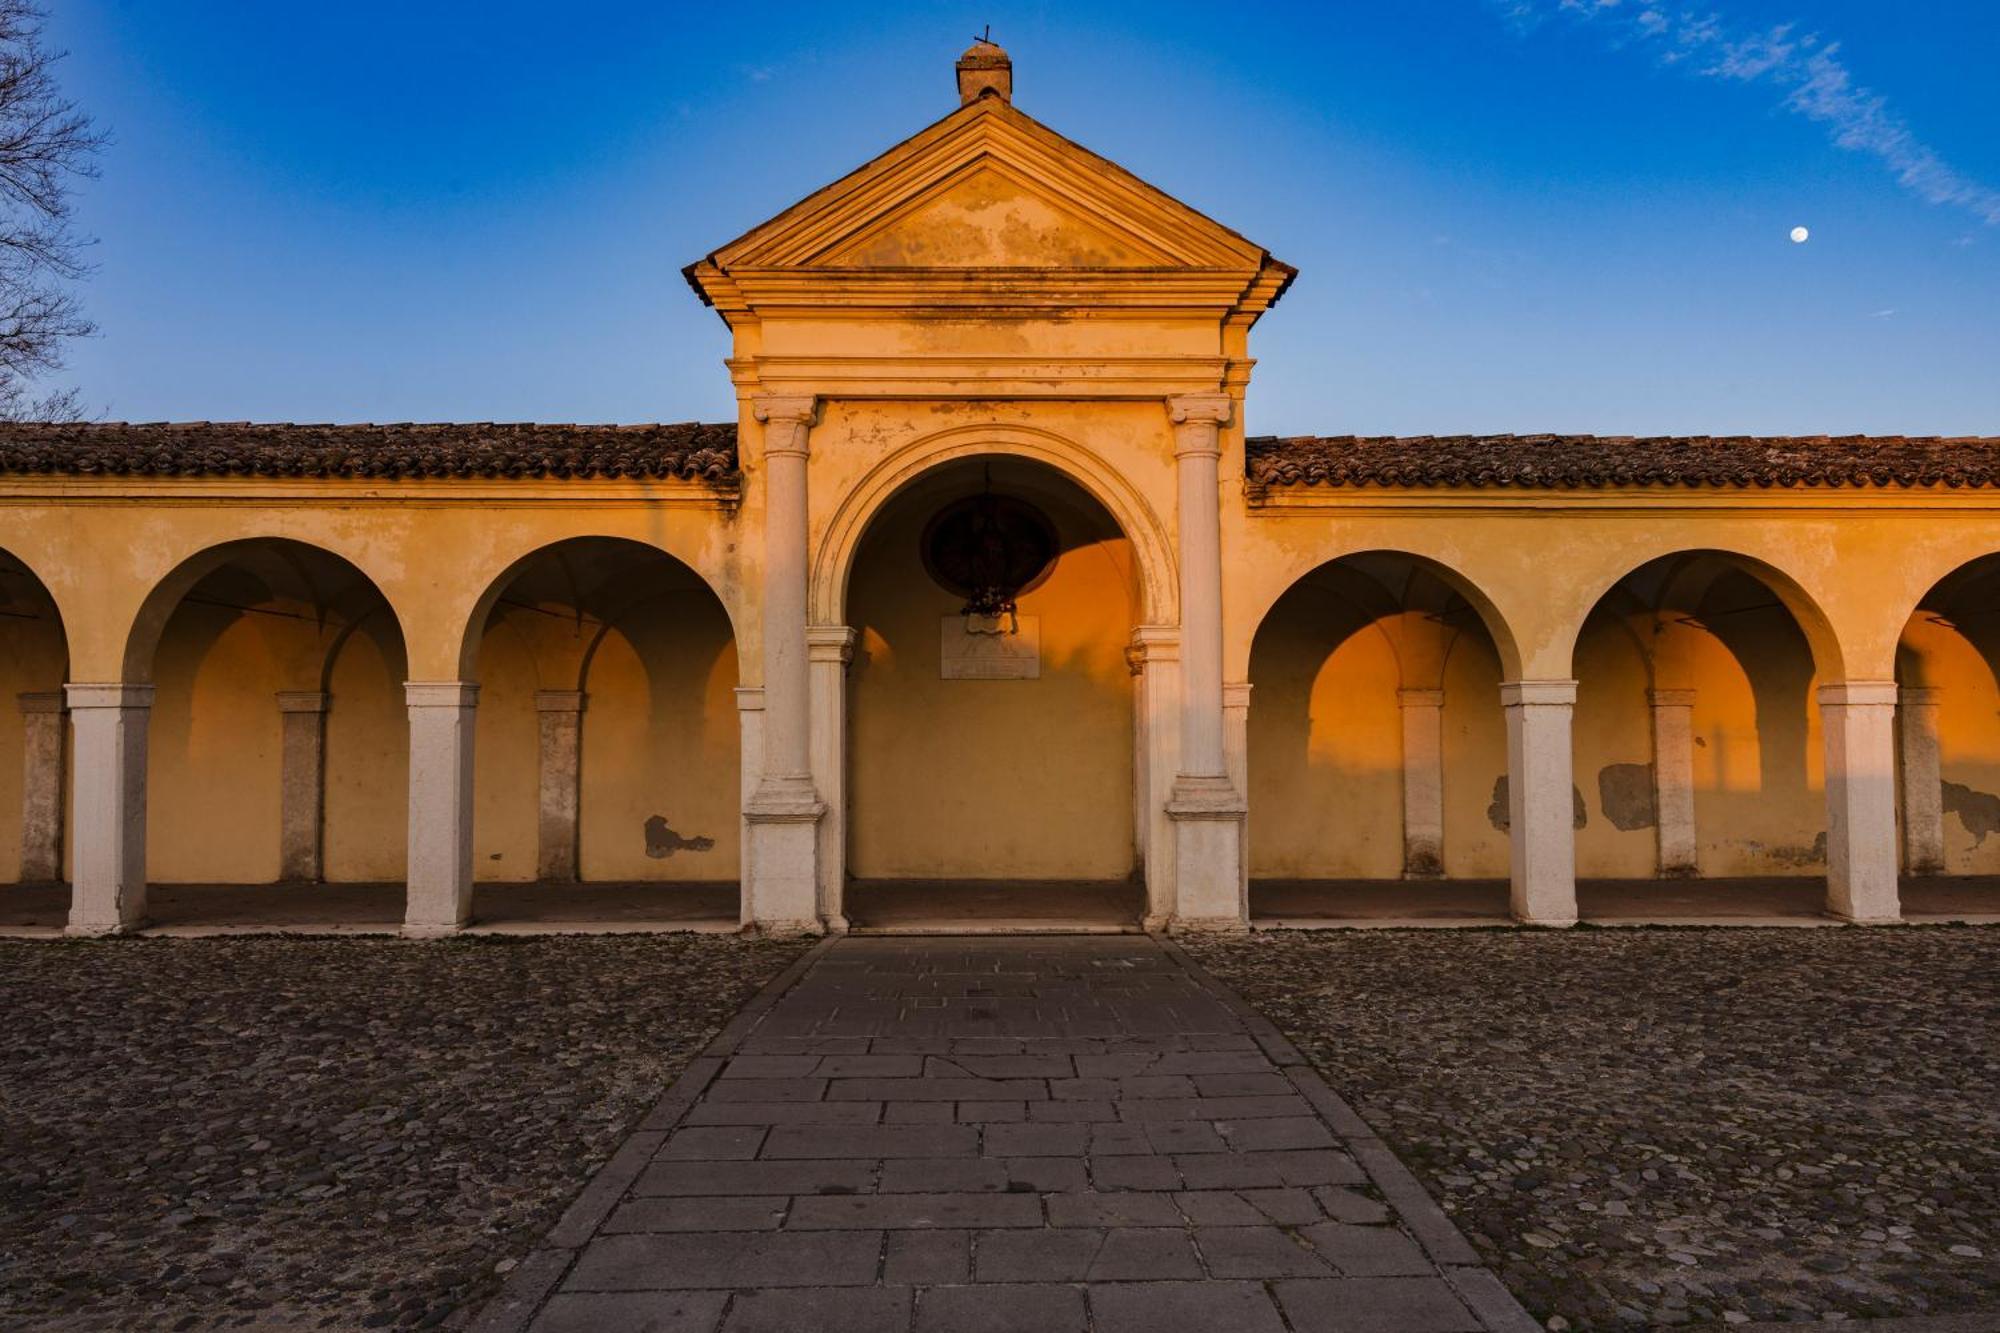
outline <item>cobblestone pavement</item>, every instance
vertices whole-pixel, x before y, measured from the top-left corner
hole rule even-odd
[[[1517,1296],[1552,1328],[1586,1329],[2000,1309],[2000,928],[1280,933],[1189,945],[1207,966],[1277,1023],[1429,1185]]]
[[[499,1284],[495,1261],[526,1252],[674,1075],[751,993],[803,948],[695,935],[410,943],[393,940],[212,939],[0,944],[0,1327],[16,1329],[361,1328],[437,1326]]]
[[[696,1064],[519,1272],[477,1327],[555,1333],[614,1331],[1030,1330],[1445,1333],[1534,1328],[1419,1188],[1270,1026],[1237,1013],[1162,945],[1144,938],[984,939],[847,939],[831,946],[749,1031]]]

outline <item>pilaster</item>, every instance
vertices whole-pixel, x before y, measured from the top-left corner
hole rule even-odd
[[[64,701],[61,691],[23,693],[17,697],[23,725],[22,811],[20,843],[20,880],[24,883],[56,882],[62,878],[62,855],[64,759]]]
[[[1441,689],[1399,689],[1397,693],[1402,729],[1403,809],[1403,878],[1408,879],[1437,879],[1443,877],[1443,745],[1442,716],[1445,694]]]
[[[323,876],[324,738],[329,695],[321,691],[281,691],[275,696],[281,719],[280,788],[281,806],[279,879],[292,882],[318,882]]]
[[[1698,875],[1698,848],[1694,801],[1692,711],[1697,693],[1692,689],[1653,689],[1648,692],[1653,750],[1652,778],[1656,827],[1656,870],[1661,877],[1693,877]]]
[[[538,807],[537,878],[549,882],[576,882],[579,878],[579,842],[581,719],[587,702],[584,692],[576,690],[540,690],[535,695],[538,724]]]
[[[1900,780],[1902,799],[1902,830],[1905,868],[1910,875],[1937,875],[1945,872],[1941,764],[1938,734],[1939,688],[1902,686],[1899,697]]]
[[[845,796],[847,704],[846,681],[856,639],[856,630],[846,625],[814,625],[807,628],[810,681],[811,762],[814,786],[826,809],[818,824],[818,877],[817,912],[825,930],[844,934],[850,925],[844,914],[846,801]]]

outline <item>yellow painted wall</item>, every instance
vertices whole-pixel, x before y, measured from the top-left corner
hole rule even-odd
[[[1386,637],[1336,598],[1304,586],[1275,607],[1253,650],[1249,739],[1250,865],[1253,878],[1395,878],[1402,870],[1401,724],[1397,705],[1398,665]]]
[[[920,531],[944,496],[904,496],[877,520],[859,554],[849,588],[850,616],[859,636],[850,676],[849,871],[858,878],[1118,879],[1133,871],[1132,685],[1124,654],[1134,624],[1130,546],[1078,497],[1066,504],[1041,493],[1033,497],[1056,524],[1065,548],[1047,581],[1021,598],[1021,612],[1041,618],[1041,677],[1036,680],[940,680],[940,617],[955,616],[963,601],[933,583],[920,566]]]
[[[1457,636],[1444,666],[1444,868],[1448,878],[1488,879],[1505,878],[1509,870],[1508,836],[1493,823],[1494,783],[1506,770],[1506,731],[1499,693],[1502,676],[1498,655],[1486,633],[1471,627]]]
[[[1600,780],[1603,770],[1610,765],[1638,765],[1647,769],[1646,784],[1650,789],[1652,753],[1648,666],[1643,655],[1619,617],[1601,613],[1591,616],[1580,635],[1576,653],[1577,702],[1573,716],[1573,781],[1584,802],[1587,824],[1576,833],[1576,872],[1580,878],[1650,878],[1657,868],[1657,834],[1651,823],[1635,829],[1620,829],[1605,808]]]
[[[1966,790],[1959,793],[1946,788],[1944,823],[1945,871],[1950,874],[2000,874],[2000,837],[1992,827],[2000,817],[2000,688],[1996,688],[1994,671],[1974,645],[1956,633],[1925,635],[1924,683],[1939,688],[1937,722],[1941,779]]]
[[[1401,666],[1381,626],[1340,596],[1303,584],[1277,603],[1258,635],[1251,657],[1252,698],[1249,725],[1250,865],[1253,878],[1398,878],[1403,864]],[[1497,878],[1508,872],[1506,835],[1492,825],[1493,783],[1505,770],[1505,730],[1499,704],[1499,665],[1489,641],[1477,628],[1456,635],[1444,663],[1443,762],[1446,874],[1456,878]],[[1412,686],[1429,689],[1438,683],[1427,679]]]
[[[348,638],[335,656],[328,674],[329,710],[325,722],[323,860],[325,877],[332,882],[394,882],[404,878],[407,851],[408,727],[402,687],[406,672],[399,636],[378,614]]]
[[[579,868],[584,880],[735,880],[740,870],[740,751],[736,714],[737,661],[727,618],[713,596],[691,593],[658,604],[608,634],[592,660],[585,682],[589,698],[583,721]],[[660,815],[676,838],[659,841],[660,856],[648,856],[645,824]]]
[[[0,623],[0,883],[17,879],[20,863],[24,730],[17,700],[18,694],[60,691],[65,675],[65,657],[62,633],[39,590],[24,585],[24,577],[16,575],[0,586],[0,609],[9,613]]]
[[[313,682],[286,674],[282,641],[300,622],[189,603],[175,613],[162,637],[155,662],[155,691],[148,740],[147,876],[154,882],[258,883],[275,881],[279,872],[280,716],[274,694],[281,689],[311,688]]]

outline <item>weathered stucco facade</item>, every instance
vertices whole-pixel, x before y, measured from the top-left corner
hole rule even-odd
[[[1150,927],[1240,928],[1251,880],[1508,879],[1520,920],[1575,921],[1577,878],[1825,876],[1829,911],[1862,922],[1899,918],[1899,875],[2000,873],[2000,711],[1992,595],[2000,584],[2000,440],[1245,440],[1250,331],[1294,276],[1270,254],[1016,111],[1003,56],[982,46],[962,61],[959,110],[688,268],[688,280],[730,327],[734,426],[566,427],[10,426],[1,437],[0,683],[20,704],[0,713],[0,868],[72,884],[72,931],[128,930],[147,919],[147,883],[407,881],[407,930],[444,933],[470,920],[475,881],[740,881],[742,920],[774,931],[842,929],[855,880],[1137,881]],[[934,518],[957,501],[1019,500],[1046,521],[1052,557],[988,617],[926,567]]]

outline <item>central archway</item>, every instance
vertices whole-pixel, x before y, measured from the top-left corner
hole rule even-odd
[[[1085,487],[1047,463],[1003,453],[950,458],[918,474],[873,512],[854,545],[846,585],[846,619],[856,638],[847,680],[846,914],[858,930],[949,923],[998,925],[1081,919],[1108,924],[1136,923],[1141,911],[1134,793],[1135,751],[1134,690],[1126,653],[1146,601],[1135,544],[1112,513]],[[988,615],[927,543],[970,539],[962,516],[984,508],[1028,529],[1046,521],[1047,560],[1013,573],[1013,611]]]

